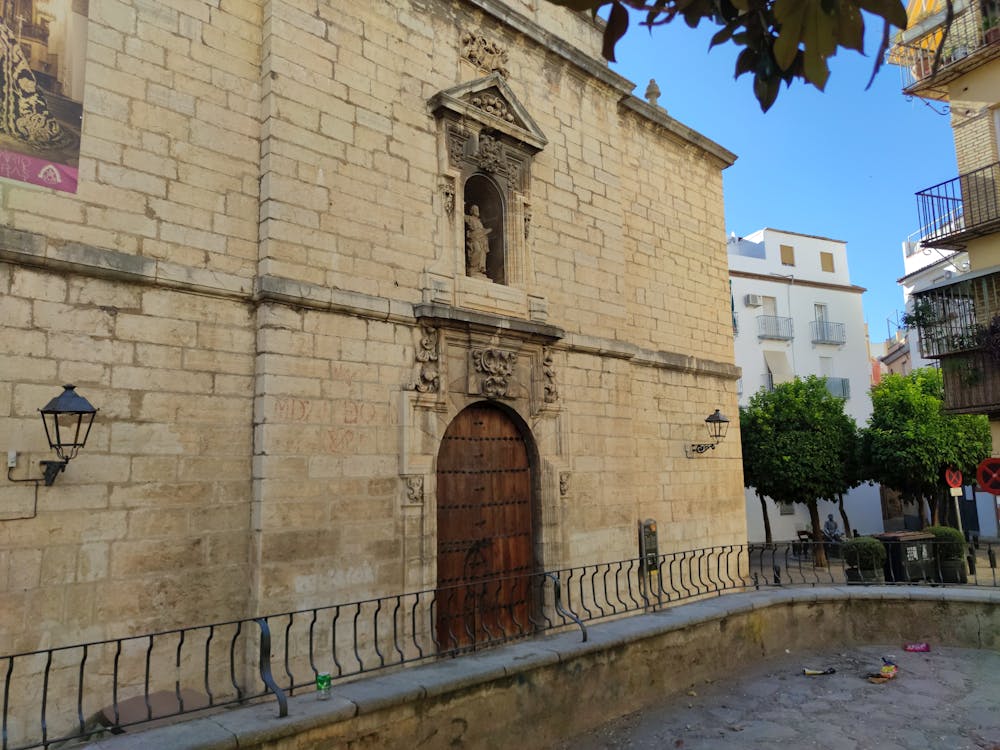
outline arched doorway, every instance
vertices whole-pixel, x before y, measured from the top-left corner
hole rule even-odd
[[[470,646],[532,631],[531,623],[534,557],[533,510],[533,455],[518,424],[503,409],[488,403],[478,403],[464,409],[447,428],[437,456],[437,559],[436,636],[441,651]]]

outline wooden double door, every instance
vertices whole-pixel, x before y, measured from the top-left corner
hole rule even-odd
[[[437,458],[437,563],[436,632],[439,648],[443,651],[485,643],[531,632],[532,594],[539,586],[534,580],[533,473],[531,454],[520,428],[504,410],[487,402],[466,407],[451,423],[445,433]]]

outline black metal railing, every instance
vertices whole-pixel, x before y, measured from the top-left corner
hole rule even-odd
[[[909,30],[900,33],[887,56],[888,62],[900,66],[904,73],[903,80],[904,92],[943,99],[943,95],[926,89],[942,89],[946,83],[998,56],[996,41],[1000,40],[1000,19],[985,14],[981,3],[969,2],[962,8],[957,5],[945,39],[942,32],[947,20],[943,7],[938,13],[924,19],[916,19]]]
[[[927,290],[913,292],[913,303],[906,316],[909,326],[918,328],[921,353],[926,358],[936,358],[982,348],[987,342],[990,327],[1000,315],[1000,273],[972,273],[955,276],[951,283],[937,285]]]
[[[764,339],[789,340],[793,338],[793,321],[791,317],[786,317],[767,315],[759,315],[757,318],[758,338]]]
[[[924,246],[959,246],[969,239],[1000,231],[1000,164],[994,163],[916,193],[920,225],[928,228],[927,234],[920,239]]]
[[[579,630],[586,641],[588,623],[657,609],[696,598],[776,586],[834,584],[852,580],[852,568],[843,562],[839,544],[796,541],[770,544],[727,545],[656,556],[656,567],[631,559],[514,577],[483,579],[463,586],[430,590],[141,635],[0,656],[2,687],[0,750],[27,750],[96,736],[146,722],[274,697],[279,717],[288,713],[288,696],[312,690],[318,673],[329,672],[334,680],[442,657],[451,657],[506,642],[566,628]],[[884,573],[871,579],[891,583],[931,583],[949,580],[941,563],[924,560],[923,568],[908,567],[902,576],[887,564]],[[997,587],[995,550],[988,546],[971,559],[968,583]],[[820,547],[827,558],[826,566],[817,567]]]
[[[825,320],[815,320],[810,323],[812,336],[810,342],[821,344],[842,344],[846,343],[846,327],[844,323],[824,321]]]

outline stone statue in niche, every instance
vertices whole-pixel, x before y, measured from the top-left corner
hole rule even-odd
[[[486,262],[489,249],[489,235],[493,229],[485,227],[480,217],[479,205],[472,204],[468,207],[468,212],[465,216],[466,232],[466,251],[468,267],[468,272],[470,276],[486,278]]]

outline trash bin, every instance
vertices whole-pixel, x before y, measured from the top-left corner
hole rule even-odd
[[[884,569],[886,582],[908,582],[924,580],[935,580],[935,562],[932,543],[935,537],[930,533],[911,531],[897,531],[875,535],[887,549],[887,557]]]

